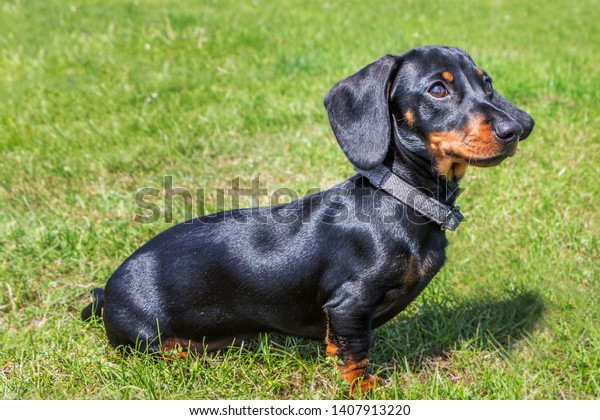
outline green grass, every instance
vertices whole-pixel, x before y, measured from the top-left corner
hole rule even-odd
[[[371,398],[559,399],[600,398],[600,309],[598,268],[600,58],[599,1],[447,1],[435,6],[419,1],[354,2],[174,1],[32,1],[0,0],[0,397],[7,399],[56,398],[345,398],[346,387],[320,343],[275,335],[264,336],[229,351],[195,360],[157,360],[142,355],[126,356],[109,347],[101,326],[79,322],[79,310],[87,303],[90,288],[102,285],[124,258],[168,224],[135,224],[134,192],[141,187],[160,187],[163,175],[174,175],[175,186],[210,191],[205,210],[216,209],[216,190],[238,175],[246,186],[257,174],[268,188],[291,187],[298,191],[332,186],[354,173],[332,136],[321,101],[327,91],[337,81],[387,53],[399,54],[420,44],[460,45],[495,78],[495,88],[535,116],[537,127],[516,157],[497,168],[468,170],[460,203],[469,221],[450,237],[448,262],[426,291],[401,315],[375,332],[378,340],[371,357],[373,370],[390,379],[390,386],[373,392]],[[180,206],[173,217],[185,220]]]

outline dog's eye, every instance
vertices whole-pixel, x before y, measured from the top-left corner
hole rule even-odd
[[[439,99],[443,98],[447,96],[449,92],[448,91],[444,85],[440,83],[436,83],[430,87],[428,91],[429,94],[435,98]]]
[[[484,90],[487,95],[489,95],[493,92],[493,88],[492,83],[488,80],[487,79],[484,83]]]

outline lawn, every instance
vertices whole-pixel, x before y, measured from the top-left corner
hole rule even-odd
[[[269,191],[286,186],[300,192],[333,186],[354,173],[329,128],[322,100],[331,85],[387,53],[399,54],[420,44],[460,45],[494,78],[494,87],[533,115],[537,127],[516,156],[495,169],[468,169],[459,203],[469,222],[449,236],[448,262],[423,294],[404,312],[374,333],[378,339],[371,358],[373,371],[390,379],[390,385],[368,396],[375,399],[600,399],[600,307],[599,288],[600,106],[599,1],[446,1],[439,4],[413,0],[372,2],[358,1],[148,1],[138,0],[52,1],[4,0],[0,2],[0,377],[0,397],[7,399],[210,399],[347,398],[346,387],[321,343],[271,334],[245,342],[243,346],[195,360],[160,360],[142,355],[125,356],[108,345],[102,326],[80,322],[79,315],[93,287],[102,286],[113,271],[134,249],[173,223],[134,223],[139,208],[133,196],[141,187],[162,188],[163,177],[171,174],[175,187],[206,190],[205,213],[217,209],[217,188],[227,188],[236,176],[245,187],[257,176]],[[186,220],[181,200],[177,201],[173,221]]]

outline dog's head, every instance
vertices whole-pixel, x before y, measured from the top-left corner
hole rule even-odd
[[[359,169],[370,170],[382,163],[392,146],[402,148],[430,161],[440,175],[450,178],[460,178],[469,164],[477,166],[492,166],[515,154],[519,140],[525,139],[533,129],[534,121],[528,114],[509,102],[493,89],[491,79],[463,50],[448,47],[430,46],[414,49],[400,56],[385,56],[335,85],[324,99],[329,119],[338,142],[350,161]]]

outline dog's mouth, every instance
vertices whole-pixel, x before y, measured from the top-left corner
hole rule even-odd
[[[518,142],[515,141],[512,145],[508,145],[499,153],[489,156],[472,154],[471,156],[467,156],[457,153],[451,151],[447,153],[450,158],[472,166],[481,167],[490,167],[498,165],[507,158],[515,155],[517,151]]]
[[[516,149],[513,153],[502,154],[490,157],[472,157],[466,160],[467,163],[472,166],[483,167],[490,167],[498,165],[508,157],[514,156]]]

